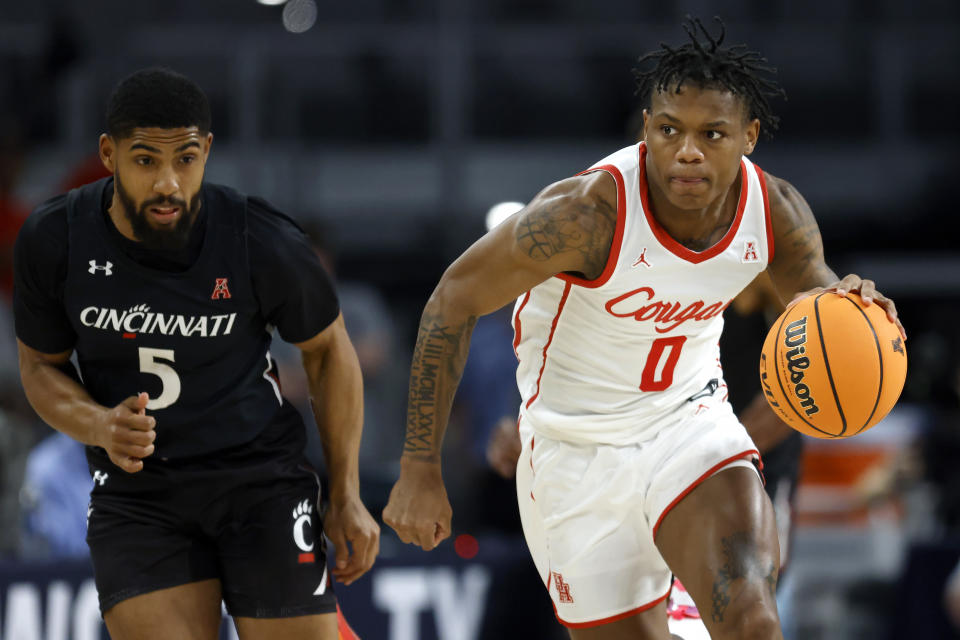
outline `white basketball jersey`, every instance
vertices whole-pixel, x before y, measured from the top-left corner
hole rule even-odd
[[[590,281],[564,274],[546,280],[519,298],[514,309],[515,350],[519,361],[517,379],[522,398],[521,418],[538,432],[566,441],[626,444],[648,439],[664,422],[677,419],[676,412],[696,404],[695,395],[711,388],[724,398],[718,341],[722,330],[724,309],[768,264],[774,252],[764,173],[744,157],[741,161],[741,188],[738,209],[729,230],[717,244],[701,252],[690,250],[671,238],[651,214],[645,170],[645,146],[642,142],[611,154],[587,171],[605,170],[615,179],[618,191],[616,228],[608,261],[600,278]]]

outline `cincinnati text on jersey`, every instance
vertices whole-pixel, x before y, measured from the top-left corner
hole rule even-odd
[[[230,334],[236,317],[236,313],[212,315],[186,316],[179,314],[165,314],[151,311],[146,304],[134,306],[126,310],[89,306],[80,311],[80,321],[85,326],[110,331],[145,334],[180,335],[186,337],[213,337]]]

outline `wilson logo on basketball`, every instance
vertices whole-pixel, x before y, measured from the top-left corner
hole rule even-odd
[[[810,365],[809,357],[805,356],[806,330],[807,316],[788,324],[785,330],[783,344],[788,349],[785,353],[787,360],[787,367],[790,374],[790,381],[794,386],[794,393],[800,401],[800,406],[804,408],[806,414],[810,416],[820,411],[808,387],[804,382],[804,372]]]

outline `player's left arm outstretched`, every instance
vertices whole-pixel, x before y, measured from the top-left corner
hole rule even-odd
[[[848,293],[858,293],[866,304],[876,304],[885,310],[890,321],[895,323],[904,339],[906,334],[898,317],[895,302],[878,291],[874,282],[852,273],[841,279],[825,264],[822,240],[818,225],[808,204],[792,184],[766,173],[770,209],[774,235],[774,260],[767,268],[781,299],[788,303],[801,297],[831,290],[842,296]]]
[[[329,474],[330,502],[324,523],[324,530],[335,546],[335,567],[331,573],[340,581],[349,585],[371,568],[379,550],[379,527],[362,503],[359,493],[359,465],[358,460],[363,421],[362,380],[358,358],[344,326],[343,318],[340,314],[333,323],[311,339],[295,344],[301,351],[310,390],[311,404],[320,433]]]

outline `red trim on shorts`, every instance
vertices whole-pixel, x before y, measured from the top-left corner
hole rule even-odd
[[[338,633],[338,640],[360,640],[359,636],[356,633],[350,626],[343,615],[338,603],[336,609]]]
[[[559,319],[564,307],[572,286],[570,282],[566,282],[561,298],[559,302],[557,311],[552,323],[548,339],[543,349],[542,362],[537,381],[535,394],[525,404],[528,409],[534,401],[539,395],[542,376],[543,375],[547,359],[547,351],[552,342]]]
[[[755,455],[759,458],[759,452],[755,449],[751,449],[732,456],[718,463],[712,467],[703,474],[682,492],[666,507],[657,520],[653,530],[653,536],[655,541],[658,529],[667,513],[674,507],[694,489],[711,476],[725,466],[735,461]]]
[[[560,623],[566,627],[577,629],[594,627],[615,622],[623,619],[643,612],[652,608],[665,600],[670,595],[670,588],[667,593],[661,597],[653,601],[631,610],[605,618],[597,620],[577,623],[567,622],[560,618],[557,612],[555,603],[553,604],[555,615]],[[549,590],[549,577],[548,579],[548,592]]]
[[[597,288],[605,284],[614,273],[620,254],[625,226],[626,210],[625,184],[622,174],[615,165],[603,165],[593,167],[577,174],[579,176],[602,170],[607,172],[615,179],[617,190],[617,216],[614,234],[607,261],[603,271],[596,279],[590,280],[565,273],[560,273],[555,276],[569,283],[588,288]]]
[[[534,474],[535,471],[532,459],[533,450],[535,445],[535,436],[531,436],[531,446],[530,465],[531,470]],[[530,495],[531,500],[535,501],[534,495],[531,488]],[[519,429],[519,419],[518,421],[518,431]],[[548,577],[548,585],[549,583],[549,575]]]
[[[772,221],[765,175],[761,168],[754,164],[760,184],[764,208],[766,228],[768,253],[768,265],[773,262],[774,254],[774,241]]]
[[[521,329],[520,314],[529,300],[531,293],[528,289],[514,317],[514,332],[515,334],[513,344],[513,348],[515,355],[519,362],[519,356],[517,352],[517,349],[521,340]]]
[[[721,240],[713,246],[701,252],[691,250],[679,243],[663,228],[652,214],[649,202],[649,188],[647,180],[645,159],[646,149],[645,144],[641,150],[639,170],[639,188],[642,207],[650,228],[661,245],[675,255],[689,262],[697,264],[716,256],[727,249],[736,235],[743,217],[748,193],[747,167],[742,159],[740,164],[741,182],[739,201],[736,214],[729,229]]]

